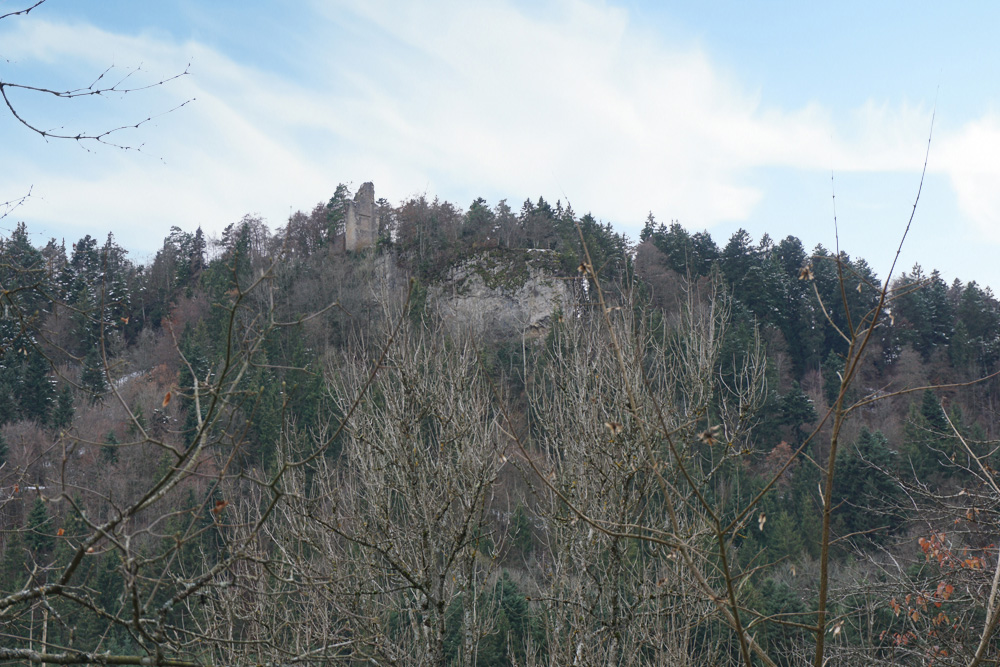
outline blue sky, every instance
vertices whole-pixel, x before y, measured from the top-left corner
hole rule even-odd
[[[260,214],[274,230],[291,212],[327,199],[339,183],[375,182],[376,194],[395,203],[420,192],[467,207],[475,197],[509,201],[516,209],[525,198],[568,201],[636,238],[647,213],[710,233],[721,246],[741,226],[756,237],[796,235],[809,247],[835,244],[831,187],[835,188],[841,248],[867,259],[884,279],[912,206],[936,109],[927,180],[901,267],[939,268],[947,279],[976,280],[1000,290],[1000,163],[1000,42],[994,37],[1000,6],[994,3],[844,2],[834,4],[771,2],[450,1],[394,2],[379,0],[244,2],[50,0],[28,16],[0,21],[0,78],[50,87],[84,86],[109,65],[138,82],[153,82],[187,70],[189,74],[158,88],[125,96],[68,102],[21,95],[14,98],[26,117],[46,127],[91,131],[156,118],[116,139],[142,151],[41,140],[7,116],[0,117],[0,202],[30,191],[33,196],[0,224],[24,220],[37,241],[113,233],[140,261],[154,252],[172,225],[215,234],[247,213]],[[0,0],[0,14],[26,4]]]

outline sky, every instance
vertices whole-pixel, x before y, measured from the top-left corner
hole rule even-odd
[[[32,195],[0,222],[0,234],[24,220],[35,242],[113,234],[137,261],[148,261],[173,226],[214,236],[247,214],[260,215],[275,231],[292,213],[328,200],[338,185],[374,181],[376,195],[395,204],[421,193],[466,208],[479,196],[492,205],[505,198],[516,211],[525,199],[569,202],[636,240],[646,217],[710,233],[721,247],[738,228],[779,240],[788,235],[865,258],[885,280],[917,197],[926,156],[927,170],[913,222],[894,275],[915,265],[1000,290],[1000,82],[1000,2],[663,2],[580,0],[425,0],[282,0],[271,2],[173,0],[49,0],[29,14],[0,19],[0,80],[59,90],[85,88],[98,77],[130,87],[144,90],[68,100],[7,88],[14,109],[36,127],[75,135],[138,125],[107,136],[116,146],[41,138],[8,113],[0,115],[0,202]],[[0,15],[32,4],[0,0]]]

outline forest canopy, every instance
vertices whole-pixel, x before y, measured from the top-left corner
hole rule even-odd
[[[149,263],[135,263],[111,235],[35,246],[23,223],[0,243],[0,394],[0,658],[67,664],[191,664],[364,662],[419,664],[835,664],[969,664],[996,654],[996,399],[1000,305],[990,290],[915,267],[892,278],[878,277],[863,258],[738,231],[724,242],[649,218],[637,243],[564,203],[527,199],[519,209],[478,198],[466,208],[421,195],[394,205],[379,199],[375,245],[358,253],[345,250],[349,188],[340,185],[330,198],[274,230],[250,215],[228,226],[217,240],[175,226]],[[571,299],[551,308],[540,325],[512,334],[441,316],[440,299],[463,294],[456,277],[472,275],[506,298],[542,279],[564,284]]]

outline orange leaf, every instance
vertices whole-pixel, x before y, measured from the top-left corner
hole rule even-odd
[[[63,536],[65,531],[64,530],[63,528],[59,528],[57,532],[57,536]]]
[[[165,395],[162,403],[162,407],[166,407],[170,402],[172,398],[172,394],[169,390]]]

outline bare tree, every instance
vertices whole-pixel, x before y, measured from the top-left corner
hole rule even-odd
[[[752,350],[742,363],[738,383],[719,376],[719,355],[728,324],[728,304],[716,284],[710,283],[701,290],[691,285],[685,306],[672,321],[651,326],[648,320],[635,318],[631,302],[568,318],[557,327],[546,354],[538,365],[546,369],[533,395],[534,418],[530,434],[521,441],[522,459],[545,492],[538,511],[544,521],[551,560],[540,565],[548,574],[541,594],[545,604],[550,656],[558,664],[700,664],[724,660],[726,637],[700,655],[694,647],[694,635],[714,632],[725,593],[725,568],[719,572],[717,518],[724,510],[706,497],[725,498],[726,472],[749,452],[747,436],[764,391],[761,349]],[[732,558],[733,546],[723,541],[724,553]],[[543,452],[545,459],[536,462],[533,451]]]
[[[272,519],[264,522],[259,501],[247,501],[245,526],[262,525],[260,534],[245,536],[257,544],[255,555],[242,564],[226,594],[211,599],[212,635],[228,634],[239,640],[220,644],[219,662],[283,662],[296,655],[313,661],[354,659],[381,664],[475,664],[481,639],[496,631],[489,596],[505,541],[490,513],[496,480],[505,460],[500,418],[469,342],[447,338],[440,330],[404,323],[397,313],[389,322],[403,323],[380,339],[331,361],[329,387],[338,414],[346,416],[314,436],[285,441],[280,466],[288,471],[274,487],[280,494]]]
[[[128,144],[118,143],[114,137],[129,129],[136,129],[158,117],[183,107],[192,100],[187,100],[164,112],[122,125],[93,131],[68,131],[63,128],[45,128],[29,118],[15,95],[23,94],[30,97],[69,100],[96,96],[111,97],[120,97],[159,87],[188,74],[187,70],[161,79],[144,82],[135,81],[143,70],[139,67],[118,73],[113,65],[100,72],[88,85],[70,89],[58,89],[36,84],[0,78],[0,94],[9,113],[21,125],[44,139],[61,139],[72,140],[82,144],[101,144],[123,149],[135,148]],[[44,4],[47,0],[38,0],[29,6],[0,15],[0,20],[16,20],[24,18]]]

